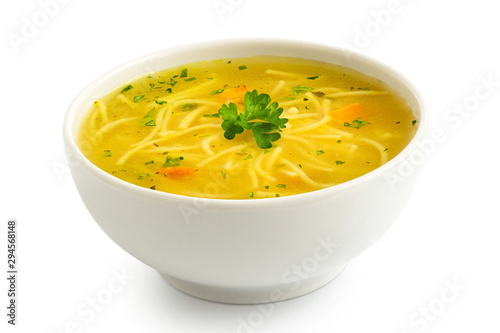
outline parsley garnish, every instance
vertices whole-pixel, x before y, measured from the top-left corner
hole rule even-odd
[[[412,126],[414,126],[417,122],[417,120],[413,120],[412,122]]]
[[[222,171],[221,170],[221,174],[224,179],[226,179],[226,172]]]
[[[238,67],[239,70],[243,70],[248,68],[244,65],[242,65]]]
[[[214,118],[220,118],[220,115],[217,113],[213,114],[204,114],[203,117]]]
[[[146,99],[145,95],[137,95],[139,96],[135,96],[133,99],[134,103],[137,103],[145,99]]]
[[[172,78],[171,78],[169,83],[168,84],[172,86],[173,88],[177,82],[177,81]]]
[[[190,82],[191,81],[196,80],[196,77],[193,77],[185,79],[186,82]]]
[[[326,153],[322,150],[317,150],[316,153],[316,155],[320,155]]]
[[[104,150],[104,157],[110,157],[112,156],[112,152],[109,150]]]
[[[345,161],[342,161],[338,160],[334,162],[336,162],[336,165],[340,165],[345,163]]]
[[[252,130],[258,146],[263,149],[271,148],[274,141],[278,140],[282,136],[277,132],[281,130],[289,120],[285,118],[279,118],[284,109],[278,107],[278,103],[275,102],[269,105],[271,99],[269,95],[265,94],[259,94],[255,89],[254,91],[245,93],[244,102],[245,109],[243,113],[238,113],[237,107],[235,103],[225,104],[219,109],[219,113],[223,120],[221,127],[224,131],[224,137],[231,141],[237,134],[241,134],[245,129]]]
[[[277,184],[276,187],[285,188],[286,188],[286,185],[284,184]]]
[[[312,77],[308,77],[305,79],[313,80],[317,79],[319,76],[320,75],[317,75]]]
[[[222,93],[224,90],[225,89],[217,89],[219,90],[215,90],[209,93],[210,95],[214,95]]]
[[[360,118],[358,118],[354,120],[353,119],[352,123],[344,122],[344,126],[358,129],[365,125],[369,124],[369,123],[365,121]]]
[[[148,112],[142,119],[140,123],[140,126],[156,126],[156,125],[154,117],[156,116],[158,112],[157,110],[153,108],[153,109]]]
[[[167,101],[155,101],[155,103],[159,105],[163,105],[167,103]]]
[[[299,93],[303,93],[314,89],[310,87],[301,86],[303,85],[297,85],[299,86],[291,87],[291,89],[294,93],[294,95],[298,95]]]
[[[129,85],[125,87],[121,90],[120,94],[121,93],[125,92],[133,88],[133,86],[131,85]]]
[[[180,75],[180,79],[181,78],[187,77],[187,68],[186,68],[182,70]]]
[[[179,162],[184,159],[182,156],[181,156],[174,158],[167,156],[164,165],[164,167],[174,167],[179,166],[180,163]]]

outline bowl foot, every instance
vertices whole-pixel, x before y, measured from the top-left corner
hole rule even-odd
[[[345,265],[336,267],[326,274],[303,280],[296,279],[294,283],[271,286],[251,287],[230,287],[202,284],[184,280],[159,272],[164,280],[177,289],[192,296],[210,301],[222,303],[237,304],[260,304],[277,302],[301,296],[318,289],[329,283],[341,273]]]

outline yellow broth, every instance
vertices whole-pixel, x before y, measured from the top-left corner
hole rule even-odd
[[[78,133],[77,144],[84,155],[99,168],[127,182],[154,190],[196,197],[235,199],[265,198],[292,195],[321,189],[345,182],[374,170],[397,155],[411,140],[418,126],[410,106],[395,90],[376,79],[337,65],[301,59],[269,56],[252,57],[198,62],[137,77],[110,92],[95,102],[82,122]],[[218,112],[224,104],[234,103],[239,113],[244,113],[244,95],[255,90],[260,94],[266,94],[284,110],[280,118],[288,119],[277,140],[267,149],[259,148],[252,130],[247,130],[230,140],[226,139],[221,125],[223,120]]]

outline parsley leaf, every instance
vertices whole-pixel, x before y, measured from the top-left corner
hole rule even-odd
[[[279,118],[284,109],[278,107],[278,103],[275,102],[270,104],[271,100],[270,96],[266,94],[260,94],[256,90],[245,93],[244,102],[245,109],[242,113],[238,113],[237,107],[235,103],[225,104],[220,108],[219,113],[223,121],[221,126],[224,131],[224,137],[231,141],[237,134],[241,134],[245,129],[252,130],[258,146],[263,149],[271,148],[274,141],[278,140],[281,136],[279,132],[281,128],[285,128],[288,121],[286,118]]]
[[[165,162],[163,166],[166,167],[174,167],[179,166],[181,160],[185,159],[181,156],[174,158],[170,157],[172,156],[167,156]]]
[[[303,85],[297,85],[299,86],[291,87],[292,92],[293,90],[294,95],[298,95],[299,93],[303,93],[314,89],[310,87],[301,86]]]
[[[156,116],[158,112],[159,111],[154,108],[148,112],[141,120],[140,122],[140,126],[156,126],[155,119]]]
[[[141,101],[146,99],[145,95],[137,95],[139,96],[135,96],[133,99],[134,103],[137,103]]]
[[[344,122],[344,126],[358,129],[365,125],[369,124],[371,124],[365,121],[360,118],[358,118],[354,120],[353,119],[352,123]]]
[[[133,88],[133,87],[132,85],[128,85],[122,89],[120,93],[126,92],[127,91]]]

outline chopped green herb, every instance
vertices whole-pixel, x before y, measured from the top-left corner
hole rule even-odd
[[[248,195],[249,197],[253,198],[254,197],[254,193],[253,192],[249,192]]]
[[[133,87],[132,85],[128,85],[122,89],[120,93],[123,93],[133,88]]]
[[[141,120],[140,122],[140,126],[156,126],[155,119],[156,116],[158,112],[154,107],[153,109],[148,112]]]
[[[358,129],[365,125],[369,124],[369,123],[365,121],[360,118],[358,118],[354,120],[353,119],[352,123],[344,122],[344,126]]]
[[[145,178],[149,177],[149,174],[145,173],[147,174],[142,174],[138,176],[138,179],[141,180]]]
[[[300,164],[298,164],[301,169],[302,167],[302,165]]]
[[[155,86],[156,85],[151,83],[149,84],[151,89],[153,89]]]
[[[163,166],[166,167],[172,167],[179,166],[180,163],[179,162],[184,159],[182,156],[181,156],[174,158],[167,156],[165,162]]]
[[[340,165],[345,163],[345,161],[342,161],[338,160],[334,162],[336,162],[336,165]]]
[[[155,162],[152,160],[147,162],[146,161],[145,165],[153,164]]]
[[[299,93],[303,93],[314,89],[310,87],[301,86],[303,85],[297,85],[299,86],[291,87],[292,92],[293,90],[294,95],[298,95]]]
[[[277,184],[276,187],[282,188],[286,188],[286,185],[284,184]]]
[[[293,100],[296,98],[289,96],[286,96],[278,99],[282,100]]]
[[[171,78],[169,83],[167,83],[173,87],[177,84],[178,81],[177,81],[172,78]]]
[[[222,93],[224,90],[225,89],[217,89],[219,90],[215,90],[209,93],[210,95],[214,95]]]
[[[137,103],[141,101],[146,99],[145,95],[137,95],[139,96],[135,96],[133,99],[134,103]]]
[[[106,157],[110,157],[112,156],[112,152],[109,150],[104,150],[104,155],[102,156]]]
[[[265,149],[264,152],[264,154],[266,154],[270,152],[270,150],[269,149]]]
[[[172,93],[172,88],[167,88],[165,91],[168,93]]]
[[[270,96],[266,94],[260,94],[255,90],[245,94],[244,101],[245,108],[243,113],[238,113],[237,107],[235,103],[225,104],[218,110],[223,120],[221,126],[224,131],[224,137],[229,140],[233,140],[236,134],[241,134],[245,129],[252,130],[258,146],[263,149],[267,149],[273,147],[272,143],[282,137],[279,132],[281,128],[285,128],[288,119],[280,117],[284,109],[278,107],[278,103],[275,102],[270,104],[271,100]]]
[[[269,189],[269,185],[267,185],[266,184],[265,189]]]
[[[385,148],[383,152],[388,151],[388,148]]]
[[[320,75],[315,75],[317,76],[308,77],[305,79],[313,80],[317,79],[319,76]]]
[[[316,153],[316,155],[319,155],[324,154],[324,151],[322,150],[317,150]]]
[[[181,71],[180,78],[188,77],[187,76],[187,68],[185,68]]]
[[[242,65],[238,67],[239,70],[243,70],[248,68],[244,65]]]
[[[190,104],[188,104],[184,106],[183,109],[185,111],[187,111],[191,109],[192,105]]]
[[[281,197],[280,196],[277,192],[275,196],[277,197]]]
[[[243,159],[245,160],[252,159],[253,158],[252,155],[248,154],[250,155],[246,155],[248,156]]]
[[[222,171],[221,170],[221,174],[224,179],[226,179],[226,172]]]
[[[161,105],[167,104],[167,101],[155,101],[156,104]]]
[[[337,139],[337,144],[339,144],[343,141],[340,139],[338,141]]]
[[[417,120],[413,120],[412,122],[412,126],[414,126],[417,122]]]
[[[191,81],[196,80],[196,77],[193,77],[185,79],[186,82],[190,82]]]
[[[220,115],[217,113],[213,114],[204,114],[203,117],[214,118],[220,118]]]

